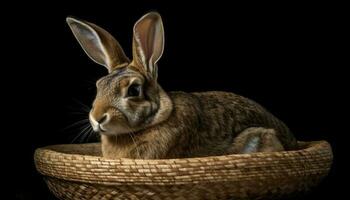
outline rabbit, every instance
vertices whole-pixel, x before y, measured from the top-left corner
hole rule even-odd
[[[199,93],[171,92],[165,92],[157,82],[158,70],[157,63],[163,54],[164,44],[164,31],[162,19],[158,12],[150,12],[141,17],[133,26],[132,61],[127,57],[116,39],[105,30],[95,24],[72,17],[67,17],[67,22],[75,37],[85,52],[94,62],[107,68],[109,74],[96,81],[97,93],[89,115],[89,120],[94,131],[99,133],[101,137],[102,156],[106,158],[162,159],[212,156],[234,154],[291,150],[296,147],[297,141],[286,125],[257,103],[247,98],[229,92],[211,91]]]

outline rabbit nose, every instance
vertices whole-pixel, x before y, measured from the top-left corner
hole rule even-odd
[[[102,124],[105,120],[106,122],[107,116],[108,114],[105,113],[99,120],[95,120],[100,124]]]
[[[101,132],[105,131],[105,127],[103,127],[104,124],[105,126],[108,122],[110,118],[108,114],[109,113],[104,113],[101,117],[97,118],[92,114],[90,114],[90,121],[92,126],[94,130],[94,131],[98,132],[103,131]]]

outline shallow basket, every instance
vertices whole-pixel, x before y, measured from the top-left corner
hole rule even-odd
[[[195,158],[152,160],[130,159],[106,159],[100,156],[100,144],[96,143],[86,144],[75,144],[55,145],[37,149],[34,156],[37,170],[43,175],[50,190],[60,199],[72,199],[76,200],[93,199],[155,199],[160,200],[169,199],[261,199],[283,197],[293,194],[304,192],[317,185],[322,178],[328,174],[332,161],[332,151],[330,146],[325,140],[315,142],[299,142],[300,150],[266,153],[240,154],[233,155]]]

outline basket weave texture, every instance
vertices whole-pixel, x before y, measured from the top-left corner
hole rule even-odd
[[[118,159],[106,159],[101,156],[100,143],[55,145],[37,149],[35,153],[34,158],[37,170],[43,175],[50,190],[60,199],[82,200],[87,199],[154,199],[158,200],[169,199],[271,199],[283,197],[302,192],[306,192],[319,183],[321,179],[327,175],[331,167],[333,155],[330,145],[326,141],[300,142],[300,150],[264,153],[242,154],[195,158],[151,160],[131,159],[122,158]]]

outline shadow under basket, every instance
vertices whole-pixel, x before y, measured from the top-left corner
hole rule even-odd
[[[333,157],[331,147],[325,140],[315,142],[299,142],[299,150],[278,152],[229,155],[195,158],[150,160],[132,159],[106,159],[101,156],[100,143],[82,144],[69,144],[49,146],[37,149],[34,156],[37,170],[42,174],[50,190],[60,199],[71,199],[75,200],[94,199],[155,199],[160,200],[169,199],[274,199],[306,192],[319,183],[321,179],[327,175],[330,169]]]

